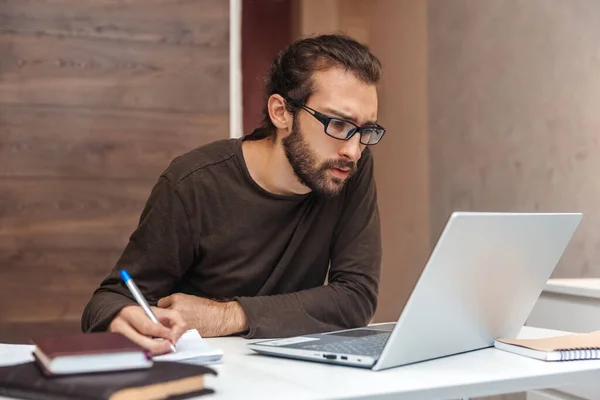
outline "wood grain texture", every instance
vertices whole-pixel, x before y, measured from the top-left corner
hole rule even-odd
[[[5,106],[0,108],[0,177],[98,178],[155,180],[175,157],[207,142],[225,138],[229,130],[229,114],[198,114],[73,108]]]
[[[0,251],[0,281],[2,285],[0,292],[0,320],[2,324],[10,322],[43,321],[70,319],[79,319],[84,308],[95,289],[108,273],[120,256],[120,251],[66,250],[68,251],[29,249],[18,251]]]
[[[106,0],[83,1],[79,0],[1,0],[0,5],[0,28],[3,32],[30,34],[38,36],[45,35],[64,37],[84,37],[98,39],[160,43],[206,47],[228,48],[229,44],[229,2],[222,0],[130,0],[124,1]]]
[[[132,181],[43,179],[2,179],[0,183],[0,251],[24,251],[28,249],[78,249],[113,250],[123,248],[136,225],[153,183]]]
[[[170,45],[135,42],[103,41],[81,38],[40,37],[0,33],[0,104],[57,105],[68,107],[117,108],[215,113],[227,112],[229,108],[229,81],[228,48],[205,48],[199,49]]]
[[[21,344],[31,344],[31,338],[70,333],[76,333],[81,331],[79,319],[70,319],[68,320],[58,320],[35,322],[9,322],[0,324],[0,343]]]
[[[176,156],[209,142],[229,137],[229,2],[220,0],[0,0],[0,305],[0,339],[5,332],[15,335],[44,326],[62,326],[63,322],[79,321],[83,308],[102,279],[114,265],[136,226],[148,196],[159,175]]]

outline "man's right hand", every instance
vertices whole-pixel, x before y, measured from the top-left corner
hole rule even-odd
[[[163,354],[167,353],[171,351],[170,347],[171,343],[176,344],[183,333],[187,330],[187,326],[180,314],[176,311],[154,307],[151,307],[153,312],[162,325],[158,325],[150,320],[141,307],[133,305],[124,307],[111,322],[108,328],[109,332],[117,332],[122,334],[134,342],[148,350],[154,355]],[[157,340],[153,338],[161,338],[164,340]]]

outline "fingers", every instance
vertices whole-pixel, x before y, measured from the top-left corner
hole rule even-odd
[[[141,334],[124,320],[120,319],[115,326],[115,331],[124,335],[135,343],[148,350],[154,355],[164,354],[171,351],[170,346],[171,342],[167,340],[156,340]]]
[[[123,309],[120,315],[122,317],[133,327],[139,332],[147,336],[159,337],[160,338],[169,339],[171,335],[171,332],[169,328],[161,324],[157,324],[151,321],[140,306],[131,306]]]
[[[152,322],[146,315],[141,307],[137,306],[129,306],[122,309],[109,326],[109,331],[121,333],[134,342],[148,350],[153,354],[161,354],[169,352],[171,343],[175,343],[181,335],[181,316],[176,312],[172,310],[160,310],[167,315],[160,315],[172,324],[177,325],[176,329]],[[166,340],[157,340],[152,338],[155,337],[164,339]]]
[[[170,328],[171,334],[169,338],[173,343],[177,342],[181,336],[188,328],[187,324],[184,320],[180,313],[174,310],[155,308],[153,311],[160,322]]]
[[[158,301],[157,306],[160,308],[168,308],[170,307],[172,303],[172,299],[171,296],[167,296],[167,297],[162,298]]]

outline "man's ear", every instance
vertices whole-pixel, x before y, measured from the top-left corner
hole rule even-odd
[[[293,115],[287,111],[286,107],[286,103],[282,96],[278,94],[274,94],[269,97],[267,105],[270,119],[277,129],[286,133],[291,130],[293,123]]]

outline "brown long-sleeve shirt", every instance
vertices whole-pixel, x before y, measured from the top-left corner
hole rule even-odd
[[[348,182],[339,196],[328,200],[315,194],[285,196],[272,194],[261,188],[251,177],[244,161],[241,147],[242,139],[228,139],[198,148],[175,159],[159,178],[148,199],[137,226],[116,266],[94,293],[82,315],[82,330],[87,331],[105,330],[120,309],[135,302],[118,275],[121,268],[127,270],[149,302],[154,305],[162,297],[178,292],[219,300],[234,299],[240,303],[247,316],[249,327],[246,337],[282,337],[361,326],[369,322],[376,308],[381,258],[380,225],[373,174],[373,158],[368,148],[364,150],[356,173]]]

